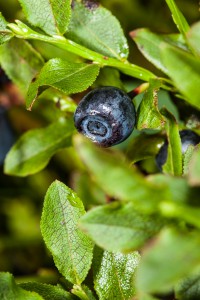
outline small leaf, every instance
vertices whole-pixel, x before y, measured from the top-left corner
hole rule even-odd
[[[141,130],[146,128],[151,129],[162,129],[166,121],[159,111],[158,108],[158,91],[161,85],[160,81],[155,79],[151,79],[150,82],[149,87],[145,93],[137,112],[137,129]]]
[[[200,80],[199,76],[200,64],[200,59],[196,58],[189,53],[185,51],[176,48],[165,44],[164,43],[161,47],[162,58],[165,65],[168,70],[170,76],[174,82],[175,85],[186,98],[187,101],[192,105],[200,109],[200,91],[199,86]]]
[[[185,35],[190,28],[185,18],[177,6],[174,0],[166,0],[166,2],[172,14],[173,20],[181,34]]]
[[[4,18],[1,12],[0,13],[0,44],[2,44],[8,41],[13,37],[13,33],[9,30],[8,31],[7,24],[8,24]]]
[[[59,181],[55,181],[51,185],[48,190],[45,197],[43,211],[41,221],[41,229],[44,240],[48,248],[52,254],[56,265],[61,274],[69,281],[76,284],[80,284],[85,278],[91,265],[93,248],[93,244],[89,238],[84,233],[78,229],[78,222],[80,218],[85,212],[82,202],[72,190]]]
[[[196,146],[193,154],[189,165],[188,176],[188,180],[190,185],[195,186],[200,186],[200,153],[200,145],[199,145],[197,146]]]
[[[133,138],[128,147],[127,153],[126,154],[133,164],[134,163],[141,160],[149,158],[156,155],[159,149],[163,142],[163,137],[159,134],[149,134],[142,132],[140,132],[140,134],[134,138]]]
[[[182,158],[181,145],[181,141],[179,133],[179,129],[175,119],[167,110],[163,110],[163,115],[165,115],[167,121],[166,125],[166,129],[168,138],[167,159],[166,163],[163,166],[163,171],[172,175],[178,176],[182,175]]]
[[[130,166],[124,162],[124,157],[120,155],[113,151],[106,151],[97,147],[87,140],[82,138],[81,136],[77,136],[75,141],[77,150],[81,158],[93,176],[96,181],[106,193],[110,196],[127,201],[133,201],[134,205],[142,210],[154,211],[162,197],[165,198],[165,188],[161,183],[161,186],[159,185],[149,183],[135,168]]]
[[[185,232],[182,233],[172,229],[164,229],[160,234],[153,244],[151,244],[144,254],[138,268],[136,280],[136,287],[138,288],[138,292],[149,292],[153,293],[170,291],[174,284],[175,284],[181,279],[190,274],[196,270],[200,268],[200,251],[199,253],[200,242],[199,233],[197,232],[193,233]]]
[[[93,239],[96,244],[105,249],[109,251],[113,251],[128,252],[139,249],[150,238],[160,230],[163,224],[160,218],[155,215],[148,216],[140,213],[134,209],[134,205],[130,203],[123,205],[117,202],[115,202],[108,205],[101,206],[97,208],[93,209],[85,214],[81,219],[80,227]]]
[[[52,1],[46,0],[34,0],[34,6],[32,0],[19,0],[22,7],[25,15],[29,22],[35,26],[43,30],[50,35],[57,35],[65,33],[67,29],[70,17],[70,0],[50,0]]]
[[[121,59],[127,58],[128,54],[128,46],[127,42],[120,25],[117,19],[106,9],[93,2],[88,0],[84,1],[78,1],[74,3],[72,11],[72,15],[68,33],[67,34],[67,38],[71,39],[76,42],[81,44],[86,47],[97,52],[101,53],[106,56]]]
[[[198,23],[195,23],[187,33],[187,38],[188,42],[197,55],[199,55],[200,57],[200,22],[196,22]]]
[[[76,298],[68,292],[64,290],[59,287],[48,284],[45,284],[37,282],[29,282],[25,283],[22,283],[17,286],[19,286],[28,291],[31,291],[36,292],[44,298],[41,299],[48,300],[75,300]]]
[[[31,81],[31,80],[41,68],[43,64],[43,60],[39,53],[34,50],[30,44],[25,41],[14,38],[6,44],[0,46],[0,63],[2,67],[13,82],[21,88],[23,92],[26,92]]]
[[[200,298],[200,274],[198,271],[198,273],[186,278],[179,282],[175,288],[175,292],[176,298],[178,300],[199,300]]]
[[[55,88],[67,94],[76,93],[83,91],[89,87],[95,80],[99,72],[99,66],[95,64],[76,63],[68,62],[58,58],[56,58],[48,61],[44,66],[39,74],[37,75],[36,80],[31,83],[27,94],[27,98],[26,103],[29,110],[32,106],[37,97],[40,93],[40,87],[45,86],[50,86]]]
[[[135,295],[135,285],[134,287],[135,272],[138,265],[140,259],[140,255],[136,252],[129,254],[115,253],[104,251],[98,248],[94,253],[95,257],[94,262],[94,277],[95,289],[98,295],[100,300],[117,299],[119,300],[130,299]]]
[[[0,299],[11,300],[43,300],[44,298],[37,294],[38,293],[26,291],[21,288],[17,286],[12,275],[8,273],[5,273],[1,272],[0,275]]]
[[[8,154],[5,161],[5,173],[11,175],[21,176],[25,176],[36,173],[45,167],[54,153],[55,153],[60,149],[70,146],[71,136],[74,129],[72,122],[70,120],[66,121],[62,119],[44,128],[31,130],[24,134],[20,138],[16,143],[11,149]]]

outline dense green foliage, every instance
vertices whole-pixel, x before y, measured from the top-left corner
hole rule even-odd
[[[24,129],[18,131],[20,136],[8,153],[4,162],[4,172],[8,181],[7,189],[13,188],[8,197],[6,189],[0,187],[3,216],[11,219],[9,225],[14,237],[0,237],[0,253],[19,244],[23,246],[29,243],[33,253],[40,242],[39,221],[35,215],[33,205],[25,196],[40,198],[46,192],[41,216],[40,229],[45,244],[53,257],[55,268],[51,271],[48,263],[39,267],[48,266],[44,276],[38,273],[33,279],[28,276],[37,269],[21,272],[26,277],[14,277],[5,271],[16,271],[0,265],[0,289],[0,298],[9,300],[36,299],[129,300],[151,300],[162,299],[193,300],[200,299],[200,203],[200,145],[190,146],[182,155],[179,131],[188,128],[200,134],[199,112],[200,108],[200,21],[190,25],[174,0],[160,1],[176,26],[178,33],[172,33],[172,28],[164,28],[165,33],[155,33],[150,30],[160,31],[155,19],[154,29],[140,28],[132,30],[136,25],[147,26],[141,22],[153,15],[157,1],[148,1],[153,8],[151,15],[135,0],[137,15],[142,16],[131,29],[131,0],[124,1],[119,16],[124,29],[110,10],[116,11],[111,3],[121,6],[117,1],[101,1],[107,8],[95,2],[87,0],[34,0],[19,0],[23,13],[18,6],[18,20],[11,22],[12,17],[7,14],[8,21],[0,12],[0,65],[10,79],[19,89],[22,108],[14,111],[15,122]],[[128,92],[132,91],[133,101],[137,109],[137,123],[132,135],[124,142],[108,150],[100,148],[76,132],[73,122],[73,114],[79,101],[87,91],[99,86],[116,86]],[[155,158],[165,138],[168,142],[168,155],[161,174],[156,165]],[[26,177],[23,182],[23,191],[14,189],[16,182],[11,180],[11,176]],[[59,171],[45,169],[52,157],[59,166]],[[138,56],[142,54],[146,59],[144,63],[135,64],[134,53]],[[45,250],[37,256],[48,257]],[[165,22],[157,10],[158,20]],[[21,202],[15,201],[22,191]],[[13,198],[9,206],[6,202],[7,198]],[[16,212],[21,216],[22,223],[17,219]],[[191,11],[196,10],[191,1]],[[129,30],[129,37],[123,33]],[[136,52],[135,44],[141,53]],[[29,112],[25,113],[25,105]]]

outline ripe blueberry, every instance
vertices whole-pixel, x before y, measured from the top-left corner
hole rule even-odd
[[[115,145],[123,141],[130,135],[133,130],[135,123],[136,115],[135,108],[129,96],[123,91],[118,88],[110,86],[97,88],[93,90],[83,97],[78,106],[75,113],[74,118],[75,126],[79,132],[83,134],[89,138],[95,143],[103,147],[107,147]]]
[[[179,132],[181,140],[182,151],[183,155],[186,151],[188,147],[188,146],[193,145],[195,146],[196,145],[200,142],[200,136],[194,132],[190,130],[183,130]],[[167,159],[167,154],[168,144],[167,140],[166,140],[163,145],[160,149],[156,157],[156,163],[159,170],[162,171],[162,167],[165,163]]]

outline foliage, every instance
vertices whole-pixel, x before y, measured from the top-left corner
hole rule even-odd
[[[110,11],[97,2],[80,0],[34,1],[34,7],[31,0],[19,0],[26,20],[9,23],[0,12],[0,65],[12,82],[19,87],[21,95],[25,97],[26,107],[31,115],[38,110],[46,121],[27,128],[27,132],[20,136],[7,154],[4,165],[4,174],[30,178],[45,168],[52,157],[57,158],[64,169],[76,171],[76,176],[70,174],[70,181],[63,183],[59,180],[46,179],[44,186],[51,184],[46,193],[40,225],[42,236],[59,272],[58,278],[51,285],[40,281],[39,276],[30,282],[22,279],[15,281],[11,274],[0,272],[0,298],[12,300],[25,299],[81,299],[85,300],[130,299],[146,300],[161,299],[167,295],[169,299],[186,300],[199,299],[200,243],[200,208],[199,204],[200,182],[200,146],[190,146],[183,156],[181,152],[180,129],[189,128],[200,134],[199,124],[200,96],[200,47],[199,22],[190,25],[173,0],[166,0],[164,4],[168,7],[179,33],[157,34],[146,28],[139,28],[130,32],[130,43],[135,43],[142,54],[154,67],[150,69],[137,65],[128,60],[129,46],[120,24]],[[119,87],[135,96],[141,94],[133,100],[137,108],[137,122],[135,130],[128,140],[108,150],[99,148],[75,132],[73,121],[73,113],[79,100],[90,89],[105,85]],[[165,138],[168,142],[168,157],[161,174],[156,166],[155,157]],[[131,5],[127,0],[123,7]]]

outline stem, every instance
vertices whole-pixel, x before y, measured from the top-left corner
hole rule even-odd
[[[115,58],[108,57],[89,49],[66,38],[62,36],[57,35],[51,36],[44,35],[36,32],[20,21],[16,19],[16,24],[12,23],[7,26],[12,30],[16,37],[25,39],[29,39],[38,40],[49,43],[74,54],[91,61],[94,63],[98,64],[102,67],[107,66],[116,68],[125,74],[139,79],[148,82],[152,78],[158,78],[153,73],[143,68],[131,63],[128,61],[123,59],[119,60]],[[165,83],[168,84],[170,79],[162,78],[163,83],[162,87],[167,90]]]

